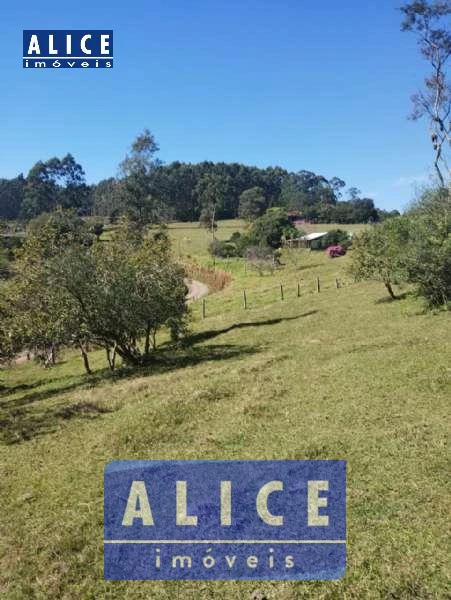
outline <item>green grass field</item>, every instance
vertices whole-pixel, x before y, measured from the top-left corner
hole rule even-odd
[[[295,251],[284,255],[285,267],[271,276],[246,271],[241,260],[217,261],[217,267],[230,270],[235,278],[229,287],[206,298],[206,319],[201,319],[201,302],[191,305],[194,346],[183,351],[161,350],[152,368],[107,375],[103,351],[90,353],[94,374],[85,377],[80,356],[67,351],[58,365],[47,371],[31,362],[0,371],[0,595],[9,599],[195,599],[199,598],[250,599],[256,590],[269,599],[449,599],[449,455],[447,451],[451,365],[449,312],[425,313],[420,302],[408,294],[401,301],[388,302],[382,284],[354,284],[344,272],[348,256],[332,260],[320,252]],[[346,575],[337,582],[104,582],[103,577],[103,468],[114,459],[347,459],[348,562]],[[197,225],[181,224],[171,227],[175,254],[209,263],[206,247],[211,236]],[[243,224],[221,223],[217,237],[226,238]],[[248,309],[243,309],[243,288],[247,291]],[[320,277],[321,293],[316,292],[316,277]]]

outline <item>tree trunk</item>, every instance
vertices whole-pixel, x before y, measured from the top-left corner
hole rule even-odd
[[[82,355],[84,366],[87,374],[90,375],[92,374],[92,371],[90,367],[88,356],[87,352],[82,343],[79,343],[79,347]]]
[[[214,241],[215,239],[215,221],[216,205],[214,205],[213,210],[211,223],[212,237]]]
[[[49,347],[51,348],[46,348],[44,351],[43,358],[44,364],[44,368],[48,368],[53,364],[55,364],[55,359],[54,348],[53,344]]]
[[[144,352],[145,357],[148,357],[150,349],[150,342],[151,326],[149,322],[146,329],[145,343],[145,347]]]
[[[439,162],[441,155],[441,149],[437,152],[435,160],[434,165],[440,184],[441,187],[445,187],[445,183],[443,175],[439,166]]]
[[[116,346],[115,346],[111,349],[107,347],[106,350],[107,360],[111,371],[114,372],[115,368],[116,350]]]
[[[390,282],[384,282],[386,288],[390,296],[393,300],[397,300],[397,296],[395,295]]]
[[[119,356],[123,359],[125,363],[135,366],[139,366],[141,363],[141,357],[136,354],[136,352],[133,352],[132,348],[128,346],[116,346],[116,351]]]

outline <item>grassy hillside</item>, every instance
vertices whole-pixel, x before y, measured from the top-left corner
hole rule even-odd
[[[344,273],[347,257],[330,260],[323,253],[295,252],[284,256],[285,268],[269,276],[246,271],[239,260],[217,262],[218,267],[233,271],[233,284],[206,299],[207,318],[202,319],[200,302],[192,304],[194,347],[181,351],[162,350],[151,369],[107,375],[102,351],[90,353],[94,374],[85,377],[80,357],[68,352],[61,363],[47,371],[30,362],[0,373],[0,487],[0,592],[8,599],[191,598],[249,599],[256,589],[268,598],[424,599],[449,597],[447,563],[449,491],[446,445],[450,390],[449,312],[424,313],[420,304],[410,296],[389,303],[381,284],[353,284]],[[346,459],[348,463],[348,563],[346,575],[338,582],[103,582],[103,468],[112,459],[204,459]],[[175,253],[208,262],[206,247],[209,237],[204,230],[184,224],[171,227]],[[237,228],[235,223],[221,224],[217,236],[226,237]],[[249,309],[243,309],[243,288],[247,293]],[[316,292],[316,277],[320,277],[321,293]],[[280,282],[284,287],[284,301],[280,297]]]

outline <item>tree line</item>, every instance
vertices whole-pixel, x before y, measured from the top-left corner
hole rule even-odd
[[[176,161],[166,165],[157,158],[158,145],[151,133],[147,129],[133,141],[130,152],[121,163],[118,177],[106,179],[92,185],[87,185],[84,170],[72,155],[37,162],[25,178],[22,174],[12,179],[0,179],[0,219],[26,221],[59,208],[75,210],[79,216],[93,215],[114,221],[124,215],[141,223],[154,223],[172,221],[196,221],[204,219],[214,211],[216,219],[252,218],[275,206],[297,211],[302,218],[314,222],[336,222],[341,223],[376,222],[388,216],[387,212],[376,208],[372,199],[363,197],[357,188],[351,188],[344,194],[345,182],[337,177],[328,180],[323,176],[304,170],[294,173],[279,167],[260,168],[237,163],[218,163],[207,161],[195,164]]]

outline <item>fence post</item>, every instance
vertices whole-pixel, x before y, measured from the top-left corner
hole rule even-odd
[[[297,297],[300,297],[301,295],[300,284],[298,281],[297,288]]]
[[[206,301],[204,298],[202,301],[202,317],[205,318],[206,316]]]
[[[247,300],[246,291],[247,290],[243,289],[243,293],[244,307],[245,311],[247,308]]]
[[[336,288],[339,289],[340,285],[338,278],[336,278]]]
[[[283,302],[284,298],[283,284],[280,284],[280,289],[281,299]]]
[[[320,280],[318,276],[316,280],[317,293],[320,293]]]

